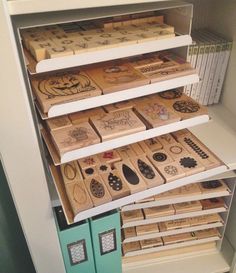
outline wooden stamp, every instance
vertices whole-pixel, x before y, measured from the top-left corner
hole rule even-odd
[[[183,170],[179,167],[178,163],[174,162],[166,164],[165,164],[158,167],[158,169],[166,181],[166,182],[170,182],[181,178],[185,176],[185,174]]]
[[[117,151],[115,150],[110,150],[105,152],[104,152],[97,155],[101,163],[105,163],[109,164],[117,162],[121,160],[121,158]]]
[[[98,172],[96,166],[92,166],[82,169],[82,173],[84,178],[85,179],[95,176],[99,175],[98,174]]]
[[[140,69],[147,66],[154,65],[159,65],[163,63],[163,61],[159,58],[153,54],[149,54],[147,55],[142,55],[131,57],[130,56],[129,61],[132,66],[137,69]]]
[[[127,227],[129,228],[124,228],[123,231],[124,237],[125,239],[133,237],[137,236],[136,235],[135,227]]]
[[[57,130],[57,129],[66,128],[72,126],[72,124],[69,118],[67,117],[69,116],[63,116],[59,117],[53,118],[46,120],[46,122],[47,126],[50,131]]]
[[[176,141],[172,135],[170,134],[164,134],[166,135],[162,135],[158,137],[157,136],[158,141],[164,146],[171,144],[175,144],[176,142]]]
[[[99,85],[103,92],[105,94],[135,87],[144,85],[149,83],[149,80],[139,72],[134,69],[131,65],[127,64],[121,64],[114,62],[110,62],[104,64],[100,67],[93,68],[86,70],[89,76],[93,78],[95,82]]]
[[[221,162],[204,146],[195,136],[191,135],[186,135],[188,136],[183,136],[178,138],[178,140],[188,151],[196,156],[202,163],[205,167],[207,169],[209,169],[217,167],[221,165]]]
[[[148,224],[144,225],[136,226],[136,232],[139,237],[139,235],[143,235],[147,234],[159,232],[159,229],[157,223],[152,223],[154,224]]]
[[[146,183],[144,181],[140,175],[136,170],[135,168],[129,160],[125,160],[121,162],[119,162],[114,164],[116,169],[117,169],[122,178],[127,184],[130,190],[131,194],[141,191],[145,190],[147,187]]]
[[[175,211],[172,205],[165,205],[161,206],[145,208],[143,209],[144,213],[146,219],[150,219],[165,216],[174,215],[175,213]]]
[[[135,143],[130,145],[133,151],[135,152],[136,156],[140,156],[145,155],[145,152],[144,152],[139,144],[140,143]]]
[[[112,198],[107,189],[101,177],[99,176],[94,176],[94,177],[84,180],[85,184],[86,187],[89,193],[91,198],[94,205],[94,206],[98,206],[105,203],[112,201]]]
[[[176,160],[182,168],[186,175],[192,175],[201,172],[205,170],[205,168],[202,164],[200,160],[196,157],[190,154],[189,156],[184,156],[177,159]]]
[[[120,156],[122,160],[128,159],[136,156],[136,154],[133,150],[131,146],[132,145],[127,145],[116,149],[116,150]]]
[[[189,241],[197,239],[195,235],[195,233],[190,233],[191,232],[187,233],[183,233],[174,235],[166,236],[162,237],[164,244],[165,245],[173,244],[178,243]]]
[[[209,214],[211,215],[206,215],[198,216],[190,218],[189,219],[190,225],[192,226],[205,225],[213,223],[222,222],[223,224],[223,221],[219,214]]]
[[[141,116],[143,120],[145,120],[149,128],[153,128],[161,126],[178,121],[180,120],[180,116],[174,113],[171,109],[166,107],[163,103],[155,102],[149,102],[142,105],[140,104],[135,107],[137,113]]]
[[[127,253],[137,251],[141,249],[140,242],[138,241],[134,242],[124,243],[123,246],[123,252],[125,256]]]
[[[99,137],[97,135],[89,124],[90,123],[84,122],[79,125],[68,127],[70,128],[59,129],[55,131],[51,131],[51,133],[52,139],[59,154],[63,154],[70,151],[84,147],[94,144],[99,143],[100,141]]]
[[[182,139],[184,137],[192,136],[192,133],[187,129],[181,129],[183,130],[179,130],[171,133],[171,134],[175,139],[179,141],[179,139]]]
[[[151,151],[145,142],[146,141],[141,141],[137,143],[141,148],[142,149],[144,153],[150,153]]]
[[[160,150],[163,148],[162,144],[160,143],[157,137],[153,137],[155,138],[148,139],[144,141],[147,146],[148,146],[149,150],[151,150],[153,152]]]
[[[142,220],[144,219],[143,214],[141,209],[135,209],[137,210],[127,211],[121,211],[121,213],[122,223],[124,224],[135,221]]]
[[[70,183],[65,184],[65,186],[67,194],[69,200],[73,211],[75,215],[80,212],[88,209],[93,207],[93,204],[91,199],[86,189],[83,181],[81,180],[82,181],[78,181]]]
[[[104,106],[104,109],[108,112],[115,112],[120,110],[124,110],[131,109],[133,108],[135,104],[134,104],[133,100],[128,100],[120,102],[107,105]]]
[[[154,238],[150,239],[142,240],[140,242],[142,249],[152,248],[155,247],[162,246],[163,244],[162,239],[160,238]]]
[[[107,172],[107,173],[102,175],[103,180],[106,185],[107,188],[111,195],[113,200],[115,200],[126,196],[130,194],[130,192],[129,188],[125,182],[122,179],[117,170],[112,170],[114,171]]]
[[[189,227],[190,225],[189,221],[187,220],[189,219],[178,219],[176,220],[172,220],[159,223],[159,227],[161,232],[163,232],[169,230],[179,229]]]
[[[180,214],[188,212],[197,211],[202,210],[202,206],[200,202],[200,201],[196,200],[198,201],[193,201],[185,202],[174,204],[175,212],[176,214]]]
[[[74,161],[60,165],[60,168],[64,183],[65,184],[71,183],[73,182],[77,182],[83,180],[82,175],[79,169],[78,165],[76,161]]]
[[[96,167],[97,170],[100,175],[108,173],[111,171],[111,167],[110,164],[103,163],[99,163]]]
[[[78,162],[82,170],[86,169],[90,167],[94,167],[100,164],[100,162],[97,156],[98,155],[91,155],[93,156],[89,156],[78,160]]]
[[[140,156],[132,159],[131,160],[131,161],[133,165],[139,173],[140,175],[147,185],[148,188],[150,188],[158,186],[164,183],[164,179],[162,177],[156,170],[153,166],[148,160],[145,156]]]
[[[102,107],[98,107],[96,108],[95,108],[78,112],[70,114],[69,113],[69,117],[71,121],[74,125],[80,124],[82,122],[89,121],[90,117],[91,117],[103,114],[105,113],[104,109]]]
[[[167,151],[163,149],[161,150],[160,150],[156,152],[148,154],[147,155],[148,158],[155,167],[155,168],[159,168],[158,167],[164,164],[168,164],[173,162],[173,160],[171,156],[166,152]]]
[[[208,199],[200,200],[202,207],[203,210],[208,210],[216,208],[227,208],[226,204],[225,203],[223,198],[221,197],[216,197],[218,198],[214,198]]]
[[[175,144],[171,144],[164,146],[164,148],[170,155],[173,159],[177,159],[181,157],[189,156],[189,152],[179,143],[173,143]]]
[[[46,59],[49,59],[62,57],[69,56],[74,54],[73,50],[65,46],[56,46],[58,45],[51,47],[50,48],[46,48]]]
[[[121,110],[123,111],[119,111],[105,114],[100,116],[92,117],[91,120],[94,126],[98,132],[101,137],[102,141],[103,141],[115,138],[134,133],[146,130],[145,126],[134,113],[132,110]]]
[[[223,191],[227,191],[231,192],[230,191],[228,187],[223,180],[211,180],[213,181],[208,181],[199,183],[200,189],[202,193],[218,192]]]
[[[87,74],[81,71],[74,72],[59,72],[53,75],[35,77],[31,82],[34,93],[39,103],[43,113],[47,113],[50,108],[54,105],[87,98],[96,96],[101,95],[101,91],[98,87]]]
[[[39,38],[36,39],[40,41],[38,41],[34,40],[29,42],[28,45],[29,48],[31,53],[34,57],[37,62],[39,62],[45,59],[46,59],[46,50],[51,48],[55,46],[57,46],[50,40],[43,40],[45,41],[39,39]]]
[[[215,228],[210,228],[212,229],[199,230],[194,232],[197,238],[197,239],[201,239],[213,237],[219,237],[220,239],[220,234],[218,230]]]

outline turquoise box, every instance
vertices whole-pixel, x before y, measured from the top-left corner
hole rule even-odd
[[[61,207],[56,207],[54,212],[55,216],[58,233],[60,243],[66,270],[67,273],[96,273],[95,268],[94,259],[91,240],[90,229],[88,220],[77,223],[71,225],[67,225],[65,217],[63,211]]]
[[[93,247],[95,263],[96,271],[98,273],[122,273],[121,248],[121,236],[120,215],[117,209],[91,218],[90,221],[91,234],[92,238]]]

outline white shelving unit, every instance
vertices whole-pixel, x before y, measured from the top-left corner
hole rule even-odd
[[[182,14],[175,21],[176,30],[183,35],[159,44],[159,48],[154,42],[144,45],[137,44],[133,53],[124,48],[116,53],[111,50],[104,51],[101,55],[86,54],[81,58],[67,58],[52,64],[47,63],[47,68],[41,68],[37,71],[49,71],[56,68],[64,68],[92,62],[93,57],[95,62],[151,51],[167,48],[187,45],[191,42],[190,33],[192,15],[191,6],[170,1],[156,1],[151,3],[145,0],[129,0],[109,1],[103,0],[98,3],[90,0],[85,2],[74,0],[68,2],[61,0],[40,1],[36,0],[14,0],[10,1],[0,0],[0,24],[3,30],[0,34],[1,46],[0,57],[3,71],[0,75],[2,85],[0,115],[1,124],[0,147],[0,155],[22,226],[37,273],[65,273],[65,271],[51,208],[51,203],[41,154],[39,136],[35,120],[32,102],[27,94],[29,92],[27,72],[24,66],[24,61],[20,53],[21,48],[18,39],[17,27],[26,27],[74,21],[93,19],[123,14],[153,10],[160,10],[164,12],[172,6]],[[190,129],[227,165],[165,185],[155,193],[159,193],[183,185],[215,175],[223,177],[234,177],[234,173],[225,171],[236,169],[236,134],[235,121],[236,111],[234,105],[236,97],[234,90],[235,84],[235,60],[236,48],[234,44],[228,71],[221,105],[209,109],[213,120],[206,124],[202,124]],[[176,273],[186,273],[190,271],[194,273],[221,273],[229,271],[236,273],[235,266],[232,260],[236,246],[232,238],[236,237],[235,231],[226,233],[233,245],[228,245],[225,238],[221,252],[217,249],[206,249],[197,253],[172,255],[168,258],[162,259],[154,259],[150,258],[148,262],[142,261],[124,264],[123,273],[155,272],[172,273],[174,268]],[[191,0],[197,5],[195,21],[196,26],[208,26],[231,38],[236,36],[235,23],[235,1],[230,0],[225,3],[219,0]],[[155,92],[160,92],[166,89],[179,86],[185,82],[197,80],[196,75],[194,79],[189,77],[163,83]],[[105,103],[102,98],[96,105],[96,100],[84,101],[84,104],[70,105],[71,109],[69,112],[85,109],[104,104]],[[142,193],[137,193],[135,199],[149,197],[152,190],[148,190]],[[60,109],[49,115],[55,116],[64,113],[65,109]],[[112,208],[100,206],[99,213]],[[166,133],[176,128],[170,128],[156,134]],[[115,207],[124,205],[119,203],[113,203]],[[147,92],[154,93],[154,89],[150,88]],[[83,156],[93,153],[86,151]],[[85,217],[92,216],[95,211]],[[110,98],[109,104],[114,98]],[[132,142],[138,140],[133,138]],[[106,145],[106,150],[110,148]]]

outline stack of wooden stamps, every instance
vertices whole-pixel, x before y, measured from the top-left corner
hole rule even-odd
[[[184,242],[209,238],[212,237],[220,238],[220,234],[217,228],[210,228],[206,226],[216,223],[224,223],[219,213],[209,211],[206,215],[204,211],[208,210],[221,209],[226,212],[227,206],[223,198],[221,197],[210,198],[184,202],[180,203],[172,203],[173,198],[185,197],[194,197],[194,195],[199,195],[209,193],[218,193],[230,190],[223,180],[214,180],[205,182],[192,184],[179,188],[136,202],[136,203],[143,204],[143,209],[137,209],[120,212],[123,225],[124,226],[128,224],[128,227],[123,227],[123,254],[129,256],[131,252],[133,256],[137,250],[139,256],[142,252],[140,250],[152,249],[155,248],[158,252],[158,247],[163,246],[172,245]],[[158,206],[153,206],[152,203],[156,201],[165,200],[170,200],[169,204]],[[190,228],[194,227],[194,232],[186,232],[185,228]],[[176,234],[166,235],[169,231],[176,231]],[[198,216],[191,216],[191,212],[198,212]],[[160,218],[172,217],[172,220],[165,220]],[[184,217],[180,217],[182,213]]]

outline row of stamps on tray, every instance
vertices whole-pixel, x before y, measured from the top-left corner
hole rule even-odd
[[[123,254],[125,257],[128,253],[137,251],[143,249],[156,248],[158,251],[158,247],[168,245],[181,243],[189,241],[204,239],[213,237],[217,237],[220,238],[220,234],[218,230],[216,228],[213,228],[209,229],[205,229],[192,232],[183,233],[179,234],[160,237],[138,241],[126,243],[122,244]]]
[[[80,22],[69,24],[65,24],[24,29],[20,31],[24,47],[37,62],[47,59],[55,58],[64,56],[75,55],[85,52],[89,52],[109,48],[118,47],[124,45],[135,44],[145,42],[175,37],[174,27],[164,23],[164,16],[149,16],[141,19],[135,18],[117,22],[117,21],[106,23],[101,21],[96,23],[85,24]]]
[[[221,164],[211,152],[200,144],[200,143],[189,131],[185,130],[182,133],[178,132],[174,135],[182,135],[195,142],[194,150],[183,140],[184,146],[171,135],[167,135],[167,138],[174,142],[154,147],[156,147],[156,151],[150,153],[150,150],[142,150],[148,147],[145,142],[137,143],[129,146],[128,149],[125,147],[82,159],[61,165],[60,168],[68,198],[75,214],[81,211],[141,191],[190,175],[215,167]]]
[[[93,97],[137,87],[142,86],[169,79],[196,73],[196,72],[190,65],[177,55],[169,51],[163,51],[129,58],[90,65],[85,67],[75,68],[61,72],[56,72],[33,76],[32,75],[31,82],[33,92],[36,97],[40,110],[44,113],[48,113],[49,109],[55,105]]]
[[[115,105],[110,105],[72,114],[66,116],[50,119],[46,121],[48,133],[57,151],[60,156],[67,152],[71,151],[126,135],[132,134],[166,125],[172,123],[202,115],[207,115],[207,109],[194,101],[179,90],[173,90],[162,93],[148,96]]]

